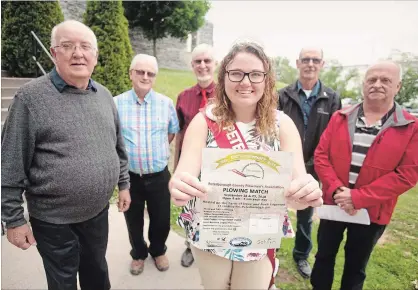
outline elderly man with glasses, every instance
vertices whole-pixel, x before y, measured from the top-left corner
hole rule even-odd
[[[279,109],[291,117],[298,129],[302,141],[305,166],[308,173],[318,180],[318,177],[314,169],[314,152],[320,139],[321,135],[326,128],[333,113],[341,108],[341,101],[337,93],[330,88],[326,87],[319,79],[319,74],[324,65],[323,56],[323,51],[320,49],[307,47],[301,50],[296,65],[299,71],[299,77],[296,82],[284,88],[279,91]],[[309,207],[305,209],[297,211],[297,227],[293,257],[297,265],[297,269],[301,276],[307,279],[311,274],[311,268],[307,260],[312,248],[312,242],[311,235],[313,208]]]
[[[16,94],[2,133],[1,165],[2,219],[6,223],[8,241],[23,250],[36,245],[43,261],[49,289],[77,289],[77,273],[81,289],[110,289],[110,285],[106,255],[109,228],[108,219],[109,200],[117,184],[119,188],[119,211],[126,211],[130,204],[128,160],[121,134],[118,114],[110,93],[106,88],[90,79],[97,62],[98,53],[96,37],[91,29],[79,22],[71,20],[58,24],[51,32],[51,52],[56,67],[48,74],[36,79],[21,87]],[[24,217],[22,192],[25,192],[32,230]]]
[[[144,54],[138,54],[132,60],[129,73],[133,88],[114,98],[121,122],[122,132],[129,158],[129,172],[131,184],[131,195],[132,201],[131,206],[125,215],[131,246],[130,252],[132,259],[130,269],[131,275],[138,275],[143,272],[145,260],[150,253],[158,270],[165,271],[169,268],[169,262],[165,254],[167,249],[165,244],[170,230],[170,194],[168,188],[168,183],[171,176],[167,167],[170,154],[169,145],[179,130],[179,125],[173,101],[167,97],[152,90],[158,71],[158,65],[155,57]],[[148,247],[144,239],[144,212],[146,202],[150,221],[148,235],[150,243]]]

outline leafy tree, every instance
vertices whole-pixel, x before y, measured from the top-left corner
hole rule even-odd
[[[396,100],[399,104],[414,107],[418,106],[418,56],[411,53],[401,52],[397,51],[393,51],[389,57],[389,59],[397,61],[402,67],[403,71],[402,82],[402,86],[397,96],[396,95]]]
[[[145,37],[153,42],[153,54],[157,58],[157,40],[170,36],[178,38],[186,38],[188,34],[197,31],[204,23],[204,17],[210,7],[208,0],[202,1],[124,1],[125,15],[129,21],[131,27],[138,27],[142,28]]]
[[[277,78],[277,80],[283,83],[289,84],[293,83],[297,80],[298,76],[298,70],[290,65],[290,63],[289,59],[280,56],[273,59],[273,64],[274,62]]]
[[[129,89],[131,85],[129,78],[129,68],[133,55],[128,32],[128,22],[124,15],[122,0],[116,1],[88,1],[84,17],[84,23],[92,29],[97,37],[99,54],[98,64],[95,69],[94,73],[92,77],[97,81],[107,87],[114,96],[119,94]]]
[[[340,95],[341,99],[349,98],[354,100],[358,100],[361,97],[359,81],[360,76],[357,69],[351,69],[345,74],[344,69],[341,64],[336,60],[327,61],[331,64],[323,69],[320,74],[320,80],[327,86],[338,92]],[[353,88],[349,88],[350,82],[352,87]]]
[[[42,49],[38,43],[35,43],[34,37],[32,36],[31,31],[35,33],[48,50],[50,42],[51,31],[53,27],[64,20],[64,18],[58,1],[1,1],[2,15],[2,68],[8,71],[10,75],[18,77],[33,77],[37,75],[37,66],[31,56],[35,56],[39,62],[46,71],[51,70],[54,64]],[[35,54],[35,46],[37,51]]]

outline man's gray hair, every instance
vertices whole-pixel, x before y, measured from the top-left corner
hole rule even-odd
[[[74,26],[78,26],[86,29],[91,33],[92,37],[92,41],[91,45],[96,49],[98,48],[97,45],[97,39],[92,29],[81,22],[80,22],[76,20],[66,20],[62,22],[53,27],[51,34],[51,47],[57,45],[56,39],[57,33],[58,30],[64,26],[68,25],[73,27]]]
[[[155,66],[156,72],[157,74],[158,72],[158,64],[157,60],[154,56],[146,54],[138,54],[132,59],[130,67],[129,71],[130,70],[134,69],[134,68],[137,63],[137,62],[142,61],[148,62]]]
[[[215,57],[215,53],[214,48],[210,45],[205,43],[201,43],[194,48],[191,54],[192,61],[197,55],[203,54],[201,53],[207,53],[214,61]]]

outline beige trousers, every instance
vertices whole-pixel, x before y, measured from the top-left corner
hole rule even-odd
[[[256,290],[260,289],[267,290],[273,273],[272,264],[267,256],[259,261],[238,262],[227,259],[199,249],[191,245],[192,252],[198,267],[204,289],[234,290],[249,289]]]

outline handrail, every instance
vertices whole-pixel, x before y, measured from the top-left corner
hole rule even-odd
[[[39,44],[43,49],[47,55],[48,55],[52,62],[54,62],[53,58],[52,57],[48,51],[42,43],[41,41],[32,30],[31,33],[35,39],[36,39]]]
[[[37,60],[35,56],[32,56],[32,58],[33,58],[35,62],[43,73],[45,76],[47,74],[41,65]]]

